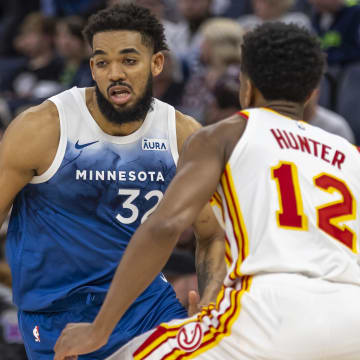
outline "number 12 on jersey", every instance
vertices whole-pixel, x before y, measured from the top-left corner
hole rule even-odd
[[[314,186],[322,190],[332,194],[336,192],[343,196],[341,200],[328,203],[316,207],[317,221],[317,226],[326,233],[337,240],[341,242],[356,253],[356,234],[349,228],[345,225],[339,223],[348,220],[355,220],[356,216],[356,200],[345,182],[325,172],[313,177]],[[278,165],[271,168],[271,178],[276,182],[279,199],[280,210],[276,212],[278,226],[282,228],[297,230],[308,230],[308,220],[306,215],[303,210],[303,203],[298,178],[297,166],[291,162],[280,161]]]

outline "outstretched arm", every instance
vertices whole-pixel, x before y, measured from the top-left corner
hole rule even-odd
[[[117,269],[107,296],[101,309],[93,324],[89,326],[83,324],[77,327],[71,324],[65,329],[55,345],[55,360],[62,360],[67,356],[84,354],[95,350],[105,344],[113,329],[132,302],[141,294],[165,265],[182,231],[193,223],[204,206],[209,200],[215,190],[224,167],[224,157],[222,147],[213,135],[211,129],[207,128],[199,131],[191,137],[184,146],[179,162],[177,174],[170,185],[157,209],[148,220],[139,227],[129,244]]]

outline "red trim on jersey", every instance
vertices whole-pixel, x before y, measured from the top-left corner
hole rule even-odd
[[[356,148],[360,154],[360,146],[356,146]]]
[[[235,114],[237,114],[246,120],[250,119],[249,118],[249,116],[242,111],[239,111]]]
[[[241,260],[240,258],[241,263],[244,261],[245,257],[245,238],[242,226],[241,227],[241,222],[240,217],[238,213],[238,207],[237,209],[235,198],[229,177],[228,171],[225,170],[224,175],[225,173],[225,177],[227,184],[228,188],[231,199],[230,199],[232,203],[236,217],[237,224],[239,228],[240,232],[240,235],[241,239],[237,239],[239,242],[241,246]]]
[[[161,326],[158,326],[158,327],[144,342],[134,353],[133,356],[135,356],[142,352],[145,349],[151,344],[158,338],[164,334],[168,331],[167,329]],[[148,353],[147,355],[149,355]]]
[[[245,291],[248,291],[249,287],[248,276],[245,276],[242,280],[240,290],[232,290],[230,296],[230,301],[229,305],[225,311],[218,317],[218,325],[215,329],[212,325],[204,334],[204,337],[209,334],[213,332],[213,336],[209,339],[201,344],[195,351],[187,353],[180,354],[174,359],[178,360],[185,359],[190,359],[194,354],[196,358],[196,356],[202,353],[201,349],[202,350],[206,347],[211,346],[207,349],[205,351],[209,350],[215,346],[221,341],[224,336],[228,336],[230,334],[230,330],[232,326],[230,324],[242,306],[241,299]],[[223,327],[223,331],[218,331],[221,326]],[[234,308],[231,310],[232,306]],[[229,314],[229,309],[231,311]]]

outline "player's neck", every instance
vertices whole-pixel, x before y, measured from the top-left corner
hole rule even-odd
[[[87,88],[86,93],[86,105],[89,111],[93,118],[102,130],[106,133],[113,136],[125,136],[129,135],[139,129],[143,123],[144,119],[127,123],[121,124],[116,124],[110,121],[104,116],[100,110],[96,100],[96,96],[94,88]]]
[[[292,102],[282,101],[278,101],[274,100],[272,101],[267,101],[263,104],[259,106],[261,107],[265,107],[277,112],[284,116],[289,117],[296,120],[302,120],[304,116],[304,105],[302,104]]]

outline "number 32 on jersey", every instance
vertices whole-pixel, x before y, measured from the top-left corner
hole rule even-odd
[[[138,220],[139,214],[139,208],[133,203],[136,198],[140,195],[140,189],[119,189],[118,195],[123,195],[128,197],[122,204],[122,208],[128,210],[128,216],[124,216],[119,213],[117,214],[116,219],[121,223],[125,224],[129,224],[133,223]],[[145,212],[141,219],[142,224],[155,210],[157,206],[163,197],[163,193],[159,190],[152,190],[145,194],[144,197],[145,200],[148,201],[152,198],[156,198],[156,203],[149,210]]]
[[[340,223],[349,220],[355,220],[356,216],[356,200],[345,182],[331,174],[321,173],[313,177],[314,186],[321,190],[332,194],[336,192],[342,196],[341,200],[328,203],[316,207],[317,226],[326,233],[335,239],[341,242],[356,253],[356,235],[350,228],[345,225],[340,225]],[[271,177],[276,182],[279,199],[280,210],[276,214],[277,222],[279,227],[294,230],[308,230],[308,219],[304,212],[300,186],[299,186],[297,166],[291,162],[280,161],[279,164],[271,168]]]

